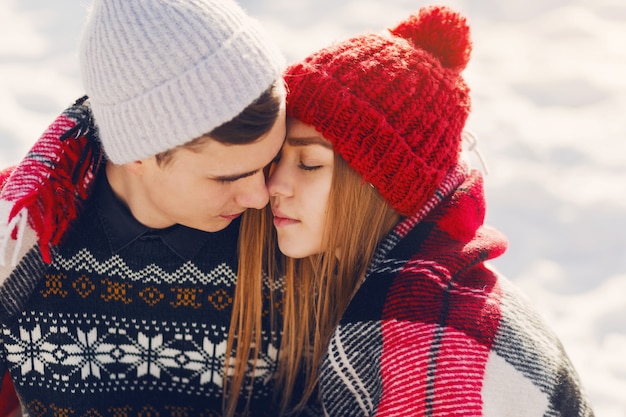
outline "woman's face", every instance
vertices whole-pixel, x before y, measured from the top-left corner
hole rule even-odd
[[[267,185],[280,249],[285,255],[295,258],[301,258],[320,253],[322,248],[322,239],[334,165],[334,154],[331,143],[312,127],[294,119],[288,119],[286,140],[268,179]]]

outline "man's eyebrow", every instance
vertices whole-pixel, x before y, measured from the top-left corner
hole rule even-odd
[[[318,136],[310,136],[308,137],[287,137],[286,142],[290,145],[295,147],[300,146],[319,145],[327,148],[332,150],[333,148],[331,143],[323,138]]]
[[[213,177],[214,180],[229,182],[237,181],[237,180],[252,176],[261,170],[255,170],[253,171],[252,171],[240,174],[237,174],[222,176]]]

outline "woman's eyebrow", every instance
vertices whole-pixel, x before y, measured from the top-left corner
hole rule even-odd
[[[311,136],[309,137],[287,137],[286,142],[290,145],[295,147],[300,146],[319,145],[327,148],[332,150],[333,148],[331,143],[321,137],[317,136]]]

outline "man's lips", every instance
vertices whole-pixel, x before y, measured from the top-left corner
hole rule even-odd
[[[242,212],[230,215],[221,215],[221,217],[229,220],[233,220],[241,216]]]

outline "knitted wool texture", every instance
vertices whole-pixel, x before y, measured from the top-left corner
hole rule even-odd
[[[279,79],[284,68],[284,57],[256,21],[250,17],[232,0],[96,0],[85,27],[79,52],[83,83],[90,102],[105,152],[111,161],[120,164],[145,158],[176,147],[205,134],[236,116]]]
[[[471,49],[469,30],[466,19],[448,8],[431,6],[420,10],[386,34],[366,34],[338,43],[314,53],[301,62],[286,69],[285,78],[288,87],[287,114],[315,128],[333,144],[335,150],[401,214],[411,216],[428,200],[449,170],[457,163],[461,148],[461,134],[470,110],[469,90],[460,74],[468,62]]]

